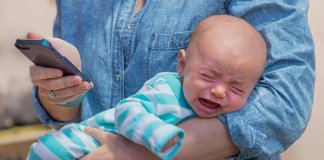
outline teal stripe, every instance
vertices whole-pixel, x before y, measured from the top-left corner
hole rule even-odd
[[[180,103],[181,106],[185,106],[189,108],[190,108],[188,103],[187,102],[184,97],[183,91],[183,87],[181,83],[177,74],[163,74],[160,76],[163,76],[171,88],[175,96],[179,99]]]
[[[147,96],[142,93],[140,93],[133,95],[132,98],[135,98],[140,100],[141,106],[145,108],[148,111],[146,112],[153,113],[155,112],[155,109],[152,102]]]
[[[41,160],[41,159],[34,151],[33,146],[31,146],[29,153],[29,159],[32,160]]]
[[[144,142],[144,146],[151,151],[152,151],[152,150],[149,143],[149,139],[152,138],[152,135],[157,128],[165,124],[163,123],[165,122],[159,121],[152,121],[148,126],[145,131],[143,137],[142,141]]]
[[[125,109],[127,110],[123,110],[120,114],[119,112],[118,114],[115,120],[116,120],[116,125],[119,124],[117,125],[121,125],[124,120],[125,120],[128,115],[129,111],[129,109]]]
[[[126,137],[132,140],[134,139],[133,136],[136,131],[137,130],[135,130],[138,125],[138,123],[139,125],[141,121],[142,123],[142,119],[145,117],[145,113],[141,113],[139,114],[133,119],[132,119],[130,124],[126,124],[128,125],[125,135]]]
[[[53,153],[58,157],[61,159],[68,159],[74,157],[59,141],[57,141],[55,137],[51,134],[48,134],[40,138],[40,141]]]
[[[160,105],[179,105],[179,100],[173,95],[166,94],[162,93],[158,93],[160,94],[156,94],[156,99],[155,99],[157,104]]]
[[[187,102],[184,97],[179,98],[179,99],[173,95],[163,94],[157,94],[156,97],[156,101],[158,105],[175,105],[182,108],[188,109],[192,110],[191,109],[190,105]]]
[[[168,73],[166,74],[158,74],[157,77],[159,77],[152,80],[164,79],[166,81],[159,80],[158,83],[154,82],[151,82],[156,84],[156,85],[152,87],[157,87],[162,84],[167,85],[171,88],[172,92],[169,94],[164,93],[160,93],[156,95],[156,103],[159,105],[175,105],[182,108],[191,110],[191,108],[190,106],[184,97],[183,92],[182,84],[180,82],[179,78],[177,74]],[[167,115],[160,115],[159,117],[163,119],[163,120],[167,120],[168,123],[174,124],[179,122],[179,118],[169,114],[165,114]],[[171,118],[169,121],[168,118]],[[159,83],[162,82],[164,83]]]
[[[87,149],[86,147],[81,139],[70,129],[67,129],[62,131],[64,135],[66,135],[74,144],[78,146],[81,151],[85,154],[86,154],[90,153],[91,149],[90,151],[88,147]],[[99,144],[95,139],[81,131],[80,132],[80,133],[86,136],[87,136],[88,140],[89,140],[94,144],[97,146],[98,149],[99,145]]]
[[[140,103],[139,105],[140,107],[144,107],[145,108],[147,112],[152,113],[156,112],[155,111],[155,109],[152,102],[147,96],[143,94],[138,92],[139,93],[137,93],[130,97],[131,98],[137,99],[140,101],[135,103]],[[123,105],[129,105],[125,103],[132,102],[136,102],[128,98],[123,100],[118,104],[118,106],[116,107]],[[132,107],[134,106],[130,106],[128,107]]]
[[[104,125],[104,131],[108,132],[112,132],[115,133],[116,132],[115,129],[116,131],[115,127],[115,123],[112,123],[108,122],[110,123],[106,122],[108,123]]]
[[[139,113],[137,116],[132,119],[130,124],[127,124],[127,128],[126,133],[120,133],[122,134],[129,139],[131,139],[132,141],[133,137],[134,129],[137,125],[144,117],[146,113]],[[117,119],[117,123],[116,124],[122,125],[122,124],[126,119],[128,115],[130,110],[128,108],[127,110],[123,110],[123,112],[117,116],[116,121]],[[120,125],[119,128],[120,130]]]
[[[64,129],[66,130],[62,130],[62,133],[67,137],[75,144],[81,147],[85,147],[85,146],[80,138],[75,134],[73,132],[71,129]],[[82,134],[84,134],[83,132]]]
[[[104,112],[106,111],[102,112],[94,116],[96,122],[99,126],[103,126],[107,123],[104,118],[106,112]]]
[[[174,125],[180,122],[182,119],[179,119],[181,118],[175,116],[174,114],[170,113],[165,113],[167,114],[159,115],[158,117],[165,122],[170,124],[174,124]]]

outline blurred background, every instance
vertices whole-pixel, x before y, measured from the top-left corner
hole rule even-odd
[[[16,38],[25,38],[26,32],[31,31],[41,33],[48,36],[52,35],[53,22],[56,13],[55,0],[30,0],[26,1],[20,0],[0,0],[0,99],[0,160],[5,159],[25,159],[28,151],[28,146],[37,139],[38,136],[54,130],[49,127],[40,125],[32,106],[31,97],[31,91],[32,85],[29,79],[29,67],[31,63],[26,57],[22,56],[14,46]],[[289,160],[324,159],[323,153],[324,141],[319,137],[324,135],[324,129],[321,118],[324,112],[323,103],[324,105],[324,53],[324,36],[324,22],[320,16],[324,14],[323,8],[324,6],[324,1],[318,0],[312,0],[310,3],[309,16],[309,22],[313,35],[316,47],[317,75],[314,104],[311,119],[307,129],[301,138],[282,154],[282,159]]]

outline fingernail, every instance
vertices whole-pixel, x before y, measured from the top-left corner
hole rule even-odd
[[[87,90],[89,89],[89,87],[87,83],[85,82],[83,82],[82,87],[82,89]]]
[[[88,133],[89,131],[89,127],[84,127],[83,130],[86,134],[90,134]]]
[[[73,84],[78,84],[82,82],[79,78],[74,78],[72,81]]]

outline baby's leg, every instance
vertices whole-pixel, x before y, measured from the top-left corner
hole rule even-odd
[[[99,147],[99,143],[95,139],[88,135],[83,132],[84,125],[79,124],[69,124],[64,127],[57,132],[47,134],[39,138],[38,143],[35,143],[31,146],[29,154],[27,159],[32,159],[30,160],[39,159],[76,159],[81,157],[89,153]]]

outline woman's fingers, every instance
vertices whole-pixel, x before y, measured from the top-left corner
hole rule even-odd
[[[56,104],[63,104],[72,101],[78,97],[82,94],[85,93],[92,88],[93,88],[93,83],[91,82],[86,82],[81,80],[83,79],[79,76],[67,76],[61,77],[63,76],[63,72],[61,70],[53,68],[49,68],[38,66],[32,65],[30,68],[30,76],[33,83],[34,84],[38,86],[38,94],[43,97],[46,97],[46,99],[49,103]]]
[[[70,87],[74,87],[82,84],[82,80],[80,76],[63,76],[65,77],[50,79],[40,80],[36,82],[38,86],[40,86],[45,89],[50,90],[56,90],[65,89]],[[87,87],[87,85],[85,84],[82,86]],[[80,87],[82,87],[81,85]]]
[[[94,128],[89,127],[85,127],[84,130],[85,134],[86,133],[95,139],[101,144],[109,143],[109,137],[112,136],[111,138],[114,138],[112,137],[117,136],[111,133],[107,132],[105,132],[105,131]]]
[[[58,78],[63,76],[63,72],[61,70],[53,68],[48,68],[40,66],[32,65],[30,67],[30,77],[33,83],[36,85],[35,83],[40,80],[49,79]]]
[[[69,87],[64,88],[60,89],[48,89],[40,87],[39,87],[38,91],[39,95],[43,96],[47,96],[49,94],[49,90],[51,90],[53,91],[55,95],[55,99],[64,98],[73,97],[73,96],[82,94],[86,92],[93,87],[93,84],[88,82],[82,82],[82,83]]]

